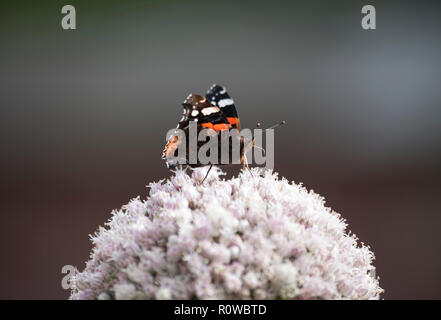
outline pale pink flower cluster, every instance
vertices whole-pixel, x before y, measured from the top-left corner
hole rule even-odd
[[[206,168],[193,170],[191,175],[179,170],[169,180],[151,184],[148,200],[134,199],[114,213],[105,228],[101,227],[92,238],[94,248],[85,270],[75,277],[71,299],[378,299],[381,292],[372,262],[373,254],[368,247],[358,243],[356,238],[346,232],[346,224],[338,214],[325,207],[323,198],[298,185],[279,178],[273,172],[256,169],[242,172],[238,177],[229,180],[221,179],[222,172],[214,167],[204,183],[200,184],[206,173]]]

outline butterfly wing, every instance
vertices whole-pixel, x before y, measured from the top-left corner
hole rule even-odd
[[[229,95],[224,87],[215,84],[207,91],[206,96],[207,100],[213,104],[213,105],[218,106],[231,126],[232,128],[236,128],[240,131],[240,124],[238,114],[233,100]]]
[[[216,131],[221,131],[230,129],[232,126],[219,107],[210,104],[210,106],[199,109],[201,114],[198,121],[202,127],[208,128],[212,129]]]
[[[230,129],[231,125],[219,107],[210,103],[206,97],[191,94],[183,103],[184,111],[184,115],[183,119],[180,123],[179,127],[184,127],[191,121],[195,121],[201,126],[206,128],[210,128],[216,131],[220,131]]]
[[[178,146],[185,140],[188,146],[189,130],[190,121],[197,123],[198,131],[204,128],[213,129],[212,134],[217,135],[222,131],[231,129],[232,126],[218,106],[211,103],[206,99],[208,98],[198,95],[190,94],[185,100],[182,105],[183,107],[183,115],[177,126],[176,130],[182,130],[185,134],[184,138],[176,134],[171,135],[164,149],[162,158],[167,160],[167,166],[173,169],[176,165],[176,161],[172,159],[177,155]]]

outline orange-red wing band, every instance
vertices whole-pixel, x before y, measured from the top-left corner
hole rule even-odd
[[[227,117],[227,119],[231,125],[238,125],[239,123],[239,118],[235,117]]]
[[[240,118],[234,117],[227,117],[227,119],[232,126],[236,126],[237,129],[240,130],[239,119]]]
[[[225,123],[217,124],[215,124],[208,122],[204,123],[202,123],[201,126],[204,127],[212,129],[216,131],[221,131],[230,129],[230,125]]]

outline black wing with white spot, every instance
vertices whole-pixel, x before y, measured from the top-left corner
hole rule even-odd
[[[231,125],[236,128],[239,128],[239,119],[237,111],[233,99],[229,95],[224,87],[215,84],[207,91],[206,96],[207,100],[214,105],[218,106],[221,110]]]

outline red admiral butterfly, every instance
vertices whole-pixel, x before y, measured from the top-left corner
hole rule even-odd
[[[234,102],[224,87],[214,84],[207,92],[205,96],[190,94],[182,104],[184,110],[184,114],[177,126],[174,134],[171,135],[167,143],[163,152],[162,158],[166,160],[167,167],[171,169],[175,168],[179,164],[184,164],[193,167],[200,167],[210,164],[210,170],[213,163],[202,163],[197,159],[190,161],[189,148],[186,148],[186,157],[184,161],[178,161],[178,149],[180,145],[185,142],[185,146],[189,146],[189,135],[191,122],[196,123],[197,133],[197,137],[202,129],[212,129],[211,134],[215,136],[218,140],[224,139],[222,132],[226,130],[235,129],[240,130],[240,122]],[[229,136],[227,141],[230,163],[240,163],[247,167],[245,153],[253,146],[254,140],[247,141],[241,136]],[[232,151],[233,138],[239,140],[234,142],[239,144],[241,158],[237,159]],[[219,148],[217,164],[221,164],[221,151]],[[205,142],[197,141],[197,148],[198,151]],[[185,138],[181,135],[176,134],[179,129],[185,133]],[[217,144],[220,147],[222,143]]]
[[[182,105],[184,109],[184,114],[176,129],[183,130],[185,134],[188,146],[189,129],[190,121],[197,122],[197,135],[202,130],[207,128],[212,130],[220,137],[220,132],[226,130],[235,129],[240,130],[240,122],[234,102],[229,95],[224,87],[214,84],[207,92],[205,96],[190,94],[185,100]],[[176,159],[178,146],[182,142],[182,138],[177,135],[172,135],[168,141],[163,152],[163,157],[167,162],[168,168],[173,168],[178,164],[172,158]],[[187,150],[186,159],[186,164],[192,167],[198,167],[208,165],[198,162],[190,164]],[[243,163],[244,142],[242,138],[240,142],[241,158],[241,163]],[[202,143],[198,141],[198,150]]]

